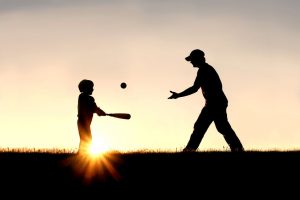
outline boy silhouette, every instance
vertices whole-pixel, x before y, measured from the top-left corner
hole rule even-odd
[[[106,114],[103,110],[99,108],[95,102],[94,98],[91,96],[94,90],[94,83],[90,80],[84,79],[79,83],[78,87],[80,92],[80,94],[78,98],[78,114],[77,125],[79,133],[80,139],[79,148],[78,152],[83,153],[87,152],[92,141],[92,137],[91,130],[90,126],[93,118],[93,114],[95,113],[99,116],[105,116]]]

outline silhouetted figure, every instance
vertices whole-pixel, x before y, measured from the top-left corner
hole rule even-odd
[[[201,88],[204,97],[206,102],[197,120],[194,125],[194,129],[186,146],[182,151],[196,151],[201,142],[204,135],[207,130],[212,122],[214,122],[217,129],[224,137],[230,148],[234,152],[241,151],[245,151],[239,139],[228,121],[227,114],[226,110],[228,105],[228,101],[223,91],[221,81],[217,73],[214,68],[210,65],[206,63],[205,54],[202,50],[196,49],[190,53],[190,55],[184,59],[190,62],[193,66],[199,68],[197,74],[196,78],[193,85],[182,92],[178,93],[171,91],[172,95],[167,99],[175,99],[189,95],[190,95],[196,92]]]
[[[87,152],[90,145],[92,141],[92,137],[91,130],[90,126],[93,118],[93,113],[97,113],[98,116],[105,116],[106,114],[103,110],[99,108],[95,102],[94,98],[91,96],[94,90],[94,84],[91,80],[87,80],[85,79],[81,81],[80,82],[78,86],[80,92],[81,92],[78,98],[78,118],[77,123],[80,139],[79,149],[78,153],[83,153]]]

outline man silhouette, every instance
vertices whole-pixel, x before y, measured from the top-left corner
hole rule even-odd
[[[185,90],[179,93],[173,91],[169,91],[173,94],[167,99],[175,99],[186,96],[190,95],[196,92],[201,88],[203,96],[205,99],[205,105],[202,109],[200,114],[194,125],[194,129],[186,146],[183,150],[185,152],[196,151],[201,142],[204,135],[207,130],[212,122],[214,122],[217,130],[223,135],[232,152],[236,152],[245,151],[239,139],[228,121],[227,114],[226,110],[228,105],[228,101],[223,91],[221,81],[215,69],[210,65],[206,63],[205,54],[202,50],[196,49],[190,53],[190,55],[184,59],[190,62],[194,67],[199,68],[197,74],[196,78],[193,85]]]

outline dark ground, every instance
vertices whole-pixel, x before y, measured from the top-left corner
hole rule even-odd
[[[209,195],[211,200],[215,197],[226,199],[245,199],[278,198],[299,197],[300,187],[300,152],[246,152],[242,153],[220,152],[198,152],[195,153],[114,153],[103,158],[93,160],[70,153],[55,154],[47,153],[0,153],[0,170],[1,194],[9,195],[10,199],[14,197],[35,198],[53,197],[57,199],[64,197],[78,197],[85,195],[94,199],[106,196],[102,199],[113,199],[113,197],[123,197],[143,199],[158,199],[184,196],[186,200],[190,195],[197,199],[208,199],[203,197]]]

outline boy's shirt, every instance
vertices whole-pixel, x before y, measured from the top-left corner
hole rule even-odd
[[[93,115],[96,111],[97,110],[97,106],[93,97],[84,93],[81,93],[78,98],[78,120],[82,122],[90,124],[92,120],[93,116]]]

